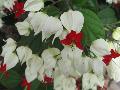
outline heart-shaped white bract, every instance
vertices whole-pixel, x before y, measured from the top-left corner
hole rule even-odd
[[[113,58],[107,67],[108,74],[110,78],[116,80],[114,81],[119,82],[120,80],[120,76],[119,78],[120,74],[120,57],[118,57],[114,59],[115,58]]]
[[[21,46],[16,49],[18,57],[21,63],[22,64],[30,59],[32,55],[32,50],[27,47],[23,46]]]
[[[25,2],[24,9],[26,11],[38,11],[42,8],[44,7],[44,1],[42,0],[28,0]]]
[[[25,75],[28,82],[30,82],[37,78],[37,75],[39,70],[43,65],[43,60],[38,56],[33,54],[29,60],[27,61],[26,62],[27,67],[25,71]]]
[[[6,41],[6,44],[2,47],[2,51],[1,56],[3,56],[3,58],[6,54],[10,54],[15,50],[17,45],[16,44],[16,40],[15,42],[12,38],[8,38]]]
[[[35,34],[36,35],[41,32],[42,32],[42,41],[45,39],[49,38],[51,35],[55,34],[54,38],[55,38],[61,35],[61,34],[63,30],[62,24],[61,23],[59,19],[55,17],[49,16],[48,15],[41,12],[36,12],[38,13],[30,13],[28,18],[28,22],[29,20],[34,30]]]
[[[109,45],[108,45],[107,41],[106,41],[103,39],[98,39],[94,41],[93,40],[91,47],[90,45],[90,49],[95,55],[99,56],[103,56],[111,54],[110,53]]]
[[[84,17],[82,13],[78,11],[74,11],[70,10],[68,12],[64,12],[61,16],[60,19],[64,27],[70,32],[71,32],[71,30],[75,31],[76,32],[80,32],[83,26],[84,22]]]
[[[22,21],[24,22],[19,22],[15,24],[20,35],[29,36],[30,32],[30,24],[26,21]]]

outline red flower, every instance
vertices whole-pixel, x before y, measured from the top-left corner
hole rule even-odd
[[[61,43],[66,45],[70,45],[74,43],[79,49],[83,49],[83,47],[81,43],[83,37],[83,33],[81,32],[77,34],[76,32],[72,30],[66,37],[65,39],[60,41]]]
[[[112,49],[111,50],[111,54],[110,54],[102,57],[104,58],[103,61],[106,65],[108,65],[112,59],[112,58],[116,58],[120,56],[120,54],[115,51]]]
[[[47,84],[51,84],[53,82],[53,78],[49,77],[46,75],[44,77],[44,83]]]
[[[12,10],[13,12],[14,14],[15,12],[15,18],[19,18],[21,15],[25,13],[24,6],[24,2],[21,2],[15,1],[15,5],[14,5]]]
[[[15,5],[13,7],[13,11],[15,14],[16,19],[17,18],[21,16],[21,15],[25,13],[25,10],[23,9],[24,7],[24,3],[22,2],[15,2]]]
[[[82,85],[81,87],[82,84],[80,80],[78,80],[80,79],[76,80],[76,86],[77,90],[81,90]]]
[[[6,64],[2,64],[0,67],[0,72],[4,74],[8,79],[9,75],[9,74],[6,70]]]
[[[30,82],[29,84],[25,78],[22,80],[22,82],[21,86],[23,87],[27,87],[27,90],[30,90],[31,84]]]

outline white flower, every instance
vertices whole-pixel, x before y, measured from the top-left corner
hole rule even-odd
[[[75,47],[72,48],[68,46],[69,47],[66,46],[61,52],[61,58],[62,56],[61,60],[58,61],[58,65],[61,72],[62,73],[66,76],[73,76],[77,78],[81,76],[81,75],[76,69],[75,71],[75,67],[74,64],[75,66],[74,62],[81,59],[82,52],[79,48]]]
[[[107,69],[109,77],[113,79],[117,82],[119,82],[120,80],[120,57],[118,57],[114,59],[115,58],[113,58],[107,67]]]
[[[2,48],[2,52],[1,56],[3,56],[3,57],[7,54],[11,54],[16,48],[16,40],[15,42],[12,38],[8,38],[6,41],[6,43]]]
[[[44,1],[42,0],[28,0],[25,2],[24,9],[26,11],[38,11],[42,8],[44,7]]]
[[[62,60],[62,59],[58,61],[58,66],[61,72],[62,73],[66,76],[73,76],[74,73],[75,75],[75,69],[73,67],[73,62],[72,64],[71,60],[68,59],[64,60],[66,59]]]
[[[80,57],[82,58],[76,59],[74,61],[74,66],[77,71],[81,74],[83,74],[89,72],[91,70],[90,66],[90,62],[91,58],[87,57]],[[76,53],[75,52],[75,54],[76,54]]]
[[[41,56],[42,56],[42,58],[44,62],[44,67],[46,75],[50,77],[52,76],[53,69],[55,68],[57,60],[58,55],[59,57],[60,51],[60,50],[56,48],[51,48],[44,50]]]
[[[94,41],[93,42],[91,46],[90,45],[90,50],[95,54],[98,56],[104,56],[110,54],[110,50],[107,42],[103,39],[98,39]]]
[[[92,60],[91,61],[91,66],[93,70],[93,71],[97,76],[102,75],[103,75],[104,71],[104,64],[102,60],[102,57],[101,59],[97,58]]]
[[[26,62],[27,67],[25,71],[25,75],[28,82],[30,82],[34,80],[36,77],[37,79],[37,74],[40,68],[42,67],[43,63],[42,59],[38,56],[33,54],[31,58],[27,61]]]
[[[100,81],[96,75],[91,73],[87,73],[83,75],[82,82],[82,87],[83,89],[81,90],[89,90],[89,89],[93,90],[97,90],[97,86],[99,85]]]
[[[29,20],[34,30],[35,34],[36,35],[42,31],[42,40],[49,38],[51,35],[55,34],[54,38],[55,38],[61,35],[61,34],[63,30],[62,24],[61,23],[59,19],[51,16],[48,16],[48,15],[41,12],[36,12],[38,13],[30,13],[29,18],[27,18],[31,20]]]
[[[68,77],[63,76],[65,75],[60,75],[54,79],[54,89],[57,90],[76,90],[76,83],[75,79]]]
[[[29,36],[30,32],[30,26],[28,22],[26,21],[22,21],[24,22],[19,22],[15,24],[20,35],[22,35]]]
[[[12,10],[14,5],[15,5],[15,1],[18,1],[16,0],[4,0],[4,7],[10,10],[11,11]]]
[[[19,61],[17,55],[14,53],[10,53],[12,54],[6,54],[4,58],[4,64],[6,64],[6,70],[8,70],[14,67]]]
[[[84,21],[84,17],[82,13],[78,11],[74,11],[70,10],[68,12],[64,12],[61,16],[60,18],[63,25],[69,32],[72,30],[78,32],[80,32],[83,26]]]
[[[112,34],[112,37],[116,40],[120,40],[120,27],[117,27]]]
[[[81,50],[75,46],[71,47],[72,46],[64,46],[64,49],[61,51],[61,55],[63,59],[69,59],[73,61],[76,60],[81,59],[82,55],[82,50]]]
[[[20,61],[22,64],[30,59],[32,55],[32,50],[27,47],[23,46],[21,46],[16,49],[17,53],[18,56]]]
[[[104,71],[105,67],[104,69],[104,64],[102,60],[102,58],[96,58],[92,60],[91,61],[91,66],[92,70],[97,77],[99,81],[98,85],[99,83],[99,86],[103,87],[104,83],[104,75],[105,71],[104,73],[105,69]]]

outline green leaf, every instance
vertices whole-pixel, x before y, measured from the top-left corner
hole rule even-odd
[[[46,7],[45,7],[43,11],[45,12],[50,16],[59,16],[60,14],[60,12],[58,8],[54,6],[50,6],[50,5]]]
[[[1,73],[0,74],[1,79],[0,77],[0,83],[4,86],[8,88],[13,88],[20,84],[21,79],[20,75],[16,72],[12,70],[9,70],[8,73],[9,73],[9,77],[8,78],[6,77]],[[2,75],[3,75],[3,76],[2,77]]]
[[[72,4],[78,7],[81,7],[85,5],[88,0],[72,0]]]
[[[92,11],[87,9],[82,9],[84,10],[81,10],[84,16],[85,21],[84,26],[82,30],[83,34],[84,34],[83,43],[84,46],[90,46],[92,42],[93,41],[99,38],[104,38],[105,36],[105,31],[104,31],[102,23],[98,16],[93,12]]]
[[[108,24],[116,22],[117,20],[115,13],[115,12],[112,8],[108,7],[104,9],[99,12],[98,15],[104,24]]]
[[[40,83],[40,81],[36,79],[37,80],[34,80],[31,84],[31,90],[38,90]]]
[[[36,79],[37,80],[34,80],[31,84],[31,90],[53,90],[53,85],[48,85],[43,83]]]

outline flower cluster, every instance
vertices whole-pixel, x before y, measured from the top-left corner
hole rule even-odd
[[[45,84],[53,84],[55,90],[79,90],[80,85],[81,83],[77,81],[79,81],[82,77],[82,86],[82,90],[87,90],[91,89],[93,90],[97,90],[97,86],[102,87],[100,88],[104,87],[104,77],[106,73],[107,72],[110,78],[114,79],[116,82],[120,81],[120,49],[119,45],[120,41],[120,29],[119,27],[114,31],[112,35],[114,39],[118,42],[114,43],[108,40],[101,37],[97,39],[92,41],[91,45],[89,47],[89,56],[84,53],[86,50],[86,46],[84,46],[82,41],[86,36],[83,32],[82,30],[84,26],[85,18],[81,11],[73,10],[69,10],[65,12],[62,13],[59,17],[55,17],[47,15],[45,12],[41,12],[44,7],[44,1],[42,0],[26,0],[25,2],[21,2],[17,0],[3,0],[3,2],[4,2],[2,6],[3,12],[5,15],[10,14],[14,14],[14,18],[17,19],[21,17],[26,13],[28,13],[28,15],[26,19],[22,21],[17,21],[15,24],[15,28],[16,26],[18,32],[21,37],[30,37],[31,33],[32,34],[34,35],[31,37],[39,36],[39,34],[43,34],[41,36],[42,45],[43,42],[47,42],[47,40],[50,40],[53,45],[58,37],[59,41],[58,45],[62,45],[64,49],[60,49],[56,47],[49,47],[47,48],[39,47],[43,49],[41,53],[35,53],[30,47],[20,43],[9,37],[6,41],[5,39],[6,44],[2,47],[2,51],[1,55],[3,58],[3,63],[0,63],[0,72],[4,73],[6,75],[8,70],[9,70],[17,65],[17,63],[20,63],[21,65],[26,64],[25,73],[25,78],[27,78],[23,80],[22,86],[27,86],[27,90],[30,90],[30,83],[36,79]],[[2,24],[0,26],[4,25],[4,23],[1,19],[0,23]],[[50,39],[52,36],[52,40]]]

